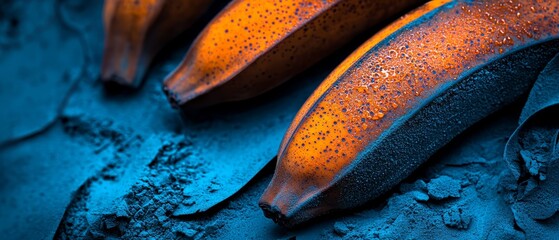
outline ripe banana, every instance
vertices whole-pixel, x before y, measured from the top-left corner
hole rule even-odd
[[[106,0],[104,6],[105,43],[101,73],[101,78],[105,81],[112,81],[127,86],[136,86],[140,84],[142,78],[152,59],[156,54],[166,43],[191,26],[194,21],[208,8],[212,1],[208,0],[183,0],[179,1],[169,0]]]
[[[405,178],[436,151],[469,126],[518,98],[528,91],[544,66],[559,50],[559,2],[552,0],[502,0],[458,1],[441,0],[428,3],[389,26],[366,42],[332,72],[307,101],[296,116],[282,142],[273,179],[260,200],[260,205],[266,216],[283,225],[291,226],[332,211],[359,206],[381,195]]]
[[[379,0],[295,0],[273,1],[251,0],[236,0],[231,3],[206,27],[193,44],[182,63],[165,80],[164,89],[172,105],[194,108],[199,108],[223,102],[246,99],[262,93],[280,84],[310,66],[350,40],[359,33],[378,23],[422,2],[424,0],[405,0],[401,1]]]

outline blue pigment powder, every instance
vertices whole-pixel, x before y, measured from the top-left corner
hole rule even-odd
[[[192,30],[163,52],[150,71],[142,88],[132,92],[108,91],[97,80],[102,46],[101,1],[53,1],[3,2],[0,11],[0,53],[0,66],[1,72],[10,73],[0,79],[2,107],[9,110],[0,120],[2,134],[0,138],[0,228],[5,239],[57,238],[62,239],[93,238],[214,239],[336,239],[559,239],[559,176],[557,156],[557,124],[552,120],[559,112],[554,107],[543,109],[530,105],[535,120],[531,120],[509,140],[516,127],[524,102],[516,103],[470,128],[442,149],[404,181],[376,200],[359,209],[320,218],[293,229],[282,228],[263,216],[257,202],[273,174],[273,159],[281,139],[296,111],[322,79],[356,46],[358,42],[299,76],[288,84],[254,101],[245,102],[243,107],[232,105],[214,108],[194,116],[181,116],[169,106],[160,89],[162,78],[176,66],[196,34],[210,18],[211,13]],[[34,38],[46,47],[32,50],[25,39],[37,26],[49,33]],[[39,59],[51,59],[52,68],[29,62],[30,52]],[[506,160],[502,157],[507,142],[517,147]],[[17,76],[9,69],[22,69]],[[225,3],[213,7],[216,13]]]

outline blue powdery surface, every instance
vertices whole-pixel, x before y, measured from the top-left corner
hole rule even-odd
[[[432,198],[436,200],[440,200],[451,197],[455,198],[460,197],[460,193],[461,187],[460,182],[450,177],[446,176],[440,176],[440,177],[433,179],[428,183],[427,187],[428,191],[428,195]]]
[[[519,104],[500,113],[469,130],[438,153],[410,177],[387,194],[359,209],[325,217],[294,229],[281,228],[264,217],[256,203],[272,177],[272,166],[264,167],[274,156],[284,132],[298,108],[317,85],[354,46],[301,75],[289,84],[242,107],[231,105],[211,109],[196,116],[182,116],[170,108],[160,89],[161,81],[182,58],[189,44],[210,16],[172,46],[152,69],[141,89],[128,92],[108,92],[97,80],[102,46],[101,1],[61,1],[56,9],[43,0],[28,2],[45,15],[35,14],[49,23],[44,38],[37,38],[27,46],[23,40],[37,22],[29,12],[22,15],[19,36],[10,14],[0,16],[0,50],[8,50],[0,59],[0,68],[11,77],[0,79],[3,107],[9,111],[8,117],[0,119],[3,128],[0,141],[11,143],[0,148],[0,227],[8,239],[59,238],[104,238],[108,237],[182,239],[256,239],[296,237],[300,239],[333,238],[358,239],[554,239],[559,231],[557,184],[559,180],[557,161],[551,161],[544,155],[552,152],[553,125],[539,124],[520,135],[521,150],[516,173],[509,171],[510,164],[501,157],[507,140],[517,126]],[[16,69],[41,69],[43,59],[50,60],[43,71],[28,71]],[[553,109],[537,118],[549,118],[556,113]],[[31,62],[25,57],[31,52],[39,56]],[[36,50],[36,41],[43,42],[45,48]],[[13,1],[5,1],[18,9],[24,9]],[[15,75],[22,81],[12,81]]]
[[[175,218],[166,211],[164,203],[181,197],[169,195],[153,197],[155,192],[147,187],[152,184],[137,184],[120,200],[116,201],[98,218],[98,222],[82,228],[99,236],[132,236],[175,238],[257,239],[266,238],[285,238],[293,236],[304,239],[326,238],[375,239],[429,238],[435,236],[453,239],[459,238],[522,239],[535,233],[554,234],[549,226],[557,226],[554,217],[544,220],[548,223],[542,225],[533,220],[527,223],[522,221],[528,220],[514,211],[517,191],[517,185],[501,155],[508,137],[515,127],[516,111],[506,111],[478,125],[440,151],[423,167],[387,195],[362,209],[341,215],[327,217],[295,229],[281,228],[264,217],[256,203],[270,179],[271,169],[267,170],[231,200],[214,211],[191,218]],[[84,220],[91,214],[78,205],[71,206],[65,222],[80,222],[78,215],[85,215]],[[166,172],[158,171],[146,178],[159,179],[158,175],[168,176]],[[65,233],[75,237],[74,229],[66,227]],[[172,154],[180,148],[166,148]],[[104,194],[96,189],[89,194]],[[163,161],[168,161],[170,157],[164,157]]]

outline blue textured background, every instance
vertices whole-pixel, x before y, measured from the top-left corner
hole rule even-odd
[[[59,0],[8,1],[0,1],[0,105],[3,111],[0,122],[0,232],[9,239],[125,237],[130,238],[213,238],[220,239],[305,238],[454,239],[553,239],[559,231],[559,218],[554,207],[551,216],[534,218],[533,214],[539,205],[556,206],[557,188],[544,188],[559,181],[553,168],[547,169],[546,186],[532,186],[553,191],[543,197],[518,200],[519,188],[524,189],[513,176],[502,156],[507,139],[517,126],[522,103],[516,104],[475,126],[442,150],[412,176],[381,198],[360,209],[339,215],[322,218],[295,229],[281,228],[264,217],[256,203],[271,177],[274,157],[283,134],[297,110],[316,86],[362,39],[302,74],[283,86],[254,100],[212,108],[192,116],[182,116],[170,107],[160,89],[162,79],[178,64],[196,33],[225,3],[215,4],[207,16],[163,51],[149,72],[141,89],[136,91],[107,91],[98,79],[103,39],[101,20],[102,1]]]

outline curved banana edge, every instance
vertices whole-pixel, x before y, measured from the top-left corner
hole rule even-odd
[[[529,90],[538,74],[559,49],[557,41],[558,35],[557,18],[546,15],[558,7],[545,1],[519,1],[518,5],[504,7],[498,1],[485,1],[473,3],[469,1],[449,3],[407,25],[365,52],[356,51],[359,56],[352,55],[338,68],[346,68],[342,71],[335,70],[309,99],[295,119],[283,142],[278,155],[278,164],[272,181],[262,197],[260,204],[266,216],[283,225],[292,226],[335,210],[347,209],[361,205],[385,192],[407,176],[441,147],[469,126],[521,96]],[[349,135],[329,137],[329,133],[337,130],[334,124],[325,129],[321,128],[327,120],[338,121],[342,115],[347,122],[339,122],[351,135],[359,131],[359,119],[369,119],[350,108],[363,102],[361,98],[354,98],[342,103],[344,99],[336,95],[340,105],[347,107],[321,105],[332,92],[341,90],[350,97],[361,92],[359,82],[342,83],[357,74],[367,64],[366,57],[377,56],[385,48],[398,45],[397,39],[419,32],[418,45],[426,43],[420,31],[428,31],[437,20],[451,27],[456,17],[485,15],[473,7],[517,9],[516,17],[533,14],[534,19],[520,19],[524,23],[535,27],[523,32],[519,38],[510,42],[505,33],[503,41],[497,41],[483,49],[470,49],[477,55],[472,59],[465,58],[460,46],[453,48],[451,44],[448,50],[459,63],[466,65],[444,82],[430,86],[423,85],[421,91],[408,93],[409,100],[398,102],[396,109],[406,104],[411,104],[398,114],[390,116],[390,110],[381,110],[385,114],[372,120],[386,123],[379,126],[372,126],[376,134],[354,139]],[[456,43],[466,40],[464,32],[458,32],[449,39]],[[498,24],[501,20],[486,12],[488,19]],[[325,107],[339,107],[339,111],[332,115]],[[394,80],[387,88],[406,84]],[[446,66],[448,62],[443,58],[435,63]],[[490,30],[476,33],[482,36],[491,35]],[[486,19],[466,18],[481,23]],[[402,49],[404,53],[413,47],[407,45]],[[321,154],[338,157],[320,158]],[[521,5],[525,7],[524,11],[514,7]],[[540,12],[549,18],[540,18]],[[365,124],[363,133],[369,133]],[[465,45],[476,46],[468,41]],[[386,58],[387,63],[396,62]],[[429,74],[417,76],[427,78]],[[485,55],[479,56],[483,51],[487,51]]]
[[[538,171],[534,172],[527,171],[530,164],[530,158],[524,158],[521,150],[537,148],[534,144],[522,143],[523,137],[540,128],[557,129],[557,115],[559,108],[559,55],[558,53],[540,74],[536,82],[530,92],[530,94],[519,119],[519,126],[509,138],[505,147],[503,159],[507,162],[513,176],[518,180],[522,177],[533,175],[532,177],[540,177]],[[557,147],[557,142],[559,139],[557,135],[549,139],[551,143],[548,149],[550,156],[545,163],[539,163],[543,166],[550,164],[554,154],[559,155]]]
[[[252,0],[239,0],[231,3],[206,27],[193,44],[182,63],[165,80],[163,88],[172,106],[187,109],[201,108],[225,102],[244,100],[261,94],[279,85],[317,62],[348,42],[358,34],[381,22],[421,3],[423,0],[388,1],[368,0],[364,1],[352,0],[316,0],[310,1],[294,0],[275,2]]]

